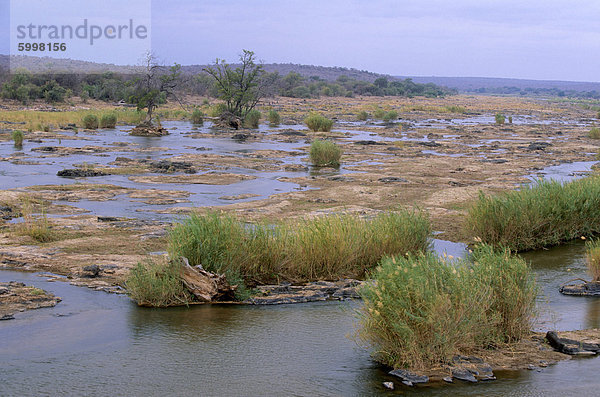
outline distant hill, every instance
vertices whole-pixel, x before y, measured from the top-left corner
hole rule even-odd
[[[551,90],[573,91],[578,92],[588,92],[595,91],[600,92],[600,82],[584,82],[545,80],[537,80],[502,78],[468,77],[447,77],[425,76],[407,76],[415,82],[420,83],[432,83],[456,89],[460,92],[479,92],[483,89],[487,92],[491,92],[506,88],[514,88],[520,90],[532,89]],[[401,79],[407,77],[396,76]]]

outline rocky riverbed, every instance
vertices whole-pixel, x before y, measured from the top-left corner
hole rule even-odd
[[[47,307],[52,307],[58,304],[62,299],[50,293],[41,289],[18,282],[0,282],[0,320],[6,320],[15,319],[14,315],[19,312]]]

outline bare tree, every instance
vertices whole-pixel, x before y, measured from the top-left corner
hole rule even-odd
[[[146,109],[147,115],[144,124],[151,125],[154,111],[158,105],[165,102],[168,97],[174,95],[174,91],[180,80],[181,73],[179,64],[169,67],[164,66],[159,64],[153,54],[148,53],[144,61],[143,72],[141,76],[134,80],[135,92],[131,98],[131,102],[137,105],[138,110]]]

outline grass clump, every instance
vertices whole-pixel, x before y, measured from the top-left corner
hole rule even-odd
[[[182,267],[175,261],[155,262],[149,261],[138,263],[131,271],[125,283],[128,294],[133,299],[141,306],[164,307],[181,304],[186,304],[191,300],[182,282]]]
[[[600,139],[600,128],[598,127],[592,127],[589,132],[588,136],[592,139]]]
[[[333,125],[333,121],[329,119],[318,113],[312,113],[307,117],[306,117],[304,121],[308,128],[315,132],[330,132]]]
[[[595,240],[591,240],[586,242],[586,260],[588,268],[588,271],[592,277],[592,281],[596,282],[600,282],[600,238]]]
[[[269,123],[272,126],[276,126],[280,124],[281,119],[280,114],[276,111],[272,109],[268,112],[267,116]]]
[[[315,166],[320,167],[339,167],[342,154],[342,148],[331,141],[315,139],[311,144],[309,155],[311,163]]]
[[[21,148],[23,144],[24,136],[23,132],[19,130],[13,130],[11,134],[12,139],[14,143],[14,146],[18,148]]]
[[[23,203],[21,210],[23,218],[23,222],[17,224],[15,228],[16,234],[23,236],[28,236],[41,243],[51,242],[58,238],[55,231],[51,227],[47,217],[44,211],[38,215],[33,214],[33,204],[27,198]]]
[[[360,111],[357,115],[357,119],[360,121],[364,121],[368,120],[369,116],[369,114],[368,112],[363,110],[364,111]]]
[[[566,183],[541,180],[531,186],[525,186],[520,190],[493,196],[487,196],[481,193],[478,199],[470,209],[467,219],[467,228],[484,243],[510,248],[515,251],[531,250],[555,245],[582,236],[594,235],[600,232],[600,176],[591,176]]]
[[[496,113],[494,117],[495,119],[495,123],[499,125],[503,125],[504,124],[506,119],[504,115],[500,113]]]
[[[84,128],[93,130],[98,129],[99,125],[98,117],[96,115],[92,114],[88,114],[83,117],[82,121],[84,126]]]
[[[246,128],[250,128],[255,129],[259,127],[259,122],[262,116],[260,112],[261,111],[255,110],[257,109],[253,109],[248,112],[244,118],[244,125]]]
[[[428,248],[431,235],[431,229],[428,218],[421,212],[403,210],[398,212],[382,214],[370,220],[354,216],[331,216],[283,222],[275,225],[263,223],[248,226],[230,215],[212,212],[202,215],[192,215],[173,228],[169,236],[169,252],[172,257],[186,256],[192,266],[200,264],[208,271],[227,274],[228,279],[237,278],[247,283],[280,281],[281,279],[293,281],[308,281],[322,279],[337,279],[341,277],[360,277],[375,266],[383,256],[423,251]]]
[[[116,128],[117,118],[116,114],[112,113],[108,114],[105,114],[101,116],[100,121],[100,128]]]
[[[373,115],[375,119],[383,119],[384,115],[385,117],[386,112],[383,108],[379,107],[377,107],[374,112]]]
[[[397,119],[398,119],[399,115],[397,111],[393,110],[385,113],[382,119],[384,122],[389,123]]]
[[[487,348],[518,340],[529,332],[535,305],[536,287],[527,263],[521,258],[512,255],[507,251],[494,251],[489,245],[475,249],[472,262],[460,261],[449,263],[432,253],[385,258],[372,275],[373,283],[367,283],[360,292],[365,304],[359,313],[362,326],[358,333],[358,337],[372,347],[375,358],[386,365],[396,368],[408,367],[418,369],[449,362],[455,354],[470,354],[476,349]]]
[[[210,108],[209,113],[211,117],[220,117],[223,113],[227,112],[227,105],[224,103],[218,103]]]
[[[191,116],[191,120],[192,124],[197,125],[203,125],[204,119],[204,115],[202,111],[198,109],[196,109],[192,112]]]
[[[463,114],[467,112],[465,107],[454,105],[448,105],[444,107],[444,110],[449,113],[458,113]]]

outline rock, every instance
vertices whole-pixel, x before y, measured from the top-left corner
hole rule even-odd
[[[296,136],[303,137],[307,136],[307,134],[301,131],[294,130],[290,129],[288,129],[278,133],[278,135],[289,136]]]
[[[234,134],[232,137],[233,140],[242,141],[244,141],[251,137],[251,134],[247,133],[237,133],[239,134]]]
[[[97,219],[98,222],[116,222],[121,221],[121,219],[116,217],[104,216],[98,216]]]
[[[509,162],[507,161],[509,160],[501,159],[484,159],[480,161],[486,163],[501,164]]]
[[[337,176],[333,176],[326,178],[331,181],[344,182],[350,182],[355,180],[353,179],[355,178],[338,175]]]
[[[98,277],[98,276],[102,270],[99,265],[91,265],[83,267],[82,277],[90,278],[94,278]]]
[[[66,169],[57,172],[57,176],[70,178],[83,177],[91,177],[104,176],[108,174],[98,170],[88,169]]]
[[[219,116],[218,120],[215,121],[214,124],[221,127],[238,129],[242,127],[242,120],[238,117],[231,113],[226,111]]]
[[[473,383],[477,383],[477,380],[471,372],[466,369],[459,367],[454,367],[452,370],[452,377],[456,379]]]
[[[559,292],[566,295],[587,296],[600,296],[600,282],[586,282],[582,284],[566,285],[560,286]]]
[[[412,387],[414,384],[412,382],[408,381],[402,381],[403,384],[407,386]]]
[[[14,319],[14,316],[11,314],[5,314],[0,317],[0,321],[6,320],[10,320]]]
[[[157,137],[168,135],[170,133],[166,129],[152,125],[148,124],[140,124],[131,130],[129,134],[134,136],[138,136]]]
[[[594,355],[600,352],[600,343],[593,343],[564,338],[560,337],[556,331],[547,331],[546,338],[551,346],[558,351],[570,355]]]
[[[394,182],[405,183],[410,181],[400,177],[381,177],[383,178],[379,178],[378,181],[384,183],[396,183]]]
[[[443,146],[441,144],[434,141],[426,141],[422,142],[418,142],[418,144],[427,147],[439,147]]]
[[[188,174],[192,174],[197,173],[192,163],[184,161],[177,161],[161,160],[159,161],[154,161],[150,162],[149,167],[152,172],[160,173],[164,173],[183,172]]]
[[[388,389],[390,390],[394,390],[394,383],[392,382],[383,382],[383,386]]]
[[[211,148],[203,147],[199,147],[195,149],[198,151],[208,151],[212,150]]]
[[[359,145],[385,145],[385,143],[379,142],[372,140],[362,140],[354,142],[354,144]]]
[[[532,143],[531,143],[525,148],[529,151],[534,151],[539,150],[544,151],[547,147],[552,146],[552,144],[547,142],[534,142]]]
[[[58,148],[57,147],[49,146],[41,146],[43,147],[39,147],[31,149],[31,151],[48,152],[57,152]]]
[[[401,369],[398,369],[391,371],[387,374],[400,378],[403,382],[407,382],[411,383],[410,386],[412,386],[412,384],[425,383],[429,382],[429,377],[424,375],[419,375],[413,372],[407,370]]]
[[[453,383],[453,378],[450,376],[446,377],[443,377],[442,380],[448,383]]]

